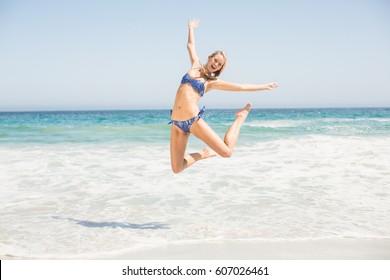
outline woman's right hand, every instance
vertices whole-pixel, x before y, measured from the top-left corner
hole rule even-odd
[[[194,29],[198,27],[200,23],[200,20],[196,18],[192,20],[188,20],[188,28],[193,30]]]

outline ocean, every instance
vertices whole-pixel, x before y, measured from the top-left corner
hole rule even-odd
[[[0,255],[28,258],[99,258],[107,255],[176,243],[194,243],[202,241],[249,240],[275,241],[350,238],[390,238],[390,108],[340,108],[336,109],[252,109],[243,127],[232,158],[215,157],[198,162],[180,174],[173,174],[170,168],[169,149],[169,110],[49,112],[0,112]],[[234,110],[207,109],[203,117],[222,138],[234,118]],[[204,144],[192,135],[187,148],[190,153],[204,149]]]

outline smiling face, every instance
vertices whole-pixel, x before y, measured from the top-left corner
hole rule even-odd
[[[208,72],[213,73],[214,73],[220,70],[224,67],[226,60],[224,56],[221,52],[218,52],[213,54],[208,58],[208,62],[205,66],[205,68]]]

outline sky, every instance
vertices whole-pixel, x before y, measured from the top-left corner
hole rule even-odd
[[[228,65],[220,79],[231,82],[258,84],[276,82],[280,85],[275,91],[241,92],[209,91],[198,103],[209,108],[240,108],[250,101],[257,108],[390,107],[390,0],[335,0],[303,1],[285,0],[263,1],[259,0],[169,1],[152,0],[134,1],[116,0],[98,1],[0,0],[0,111],[107,110],[170,109],[173,103],[181,78],[191,67],[186,47],[188,19],[199,18],[201,22],[195,33],[197,51],[202,62],[207,63],[207,56],[215,50],[224,50],[228,56]]]

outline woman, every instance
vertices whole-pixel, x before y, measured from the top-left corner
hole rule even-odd
[[[196,52],[195,45],[194,31],[199,25],[199,19],[188,20],[188,26],[189,30],[187,47],[192,67],[183,77],[177,92],[171,116],[171,138],[170,142],[171,164],[174,173],[179,173],[201,159],[205,159],[216,155],[217,154],[223,157],[230,157],[232,153],[238,138],[240,130],[250,110],[251,104],[248,103],[244,108],[236,112],[236,118],[226,134],[223,140],[215,133],[201,117],[205,109],[199,110],[196,102],[207,92],[211,90],[240,91],[250,91],[271,90],[277,87],[277,83],[261,84],[238,84],[223,81],[217,78],[222,73],[226,66],[227,60],[226,54],[221,51],[217,51],[209,56],[207,64],[203,66],[200,62]],[[200,139],[209,146],[212,150],[205,148],[202,152],[198,153],[186,154],[186,148],[189,137],[191,133]]]

